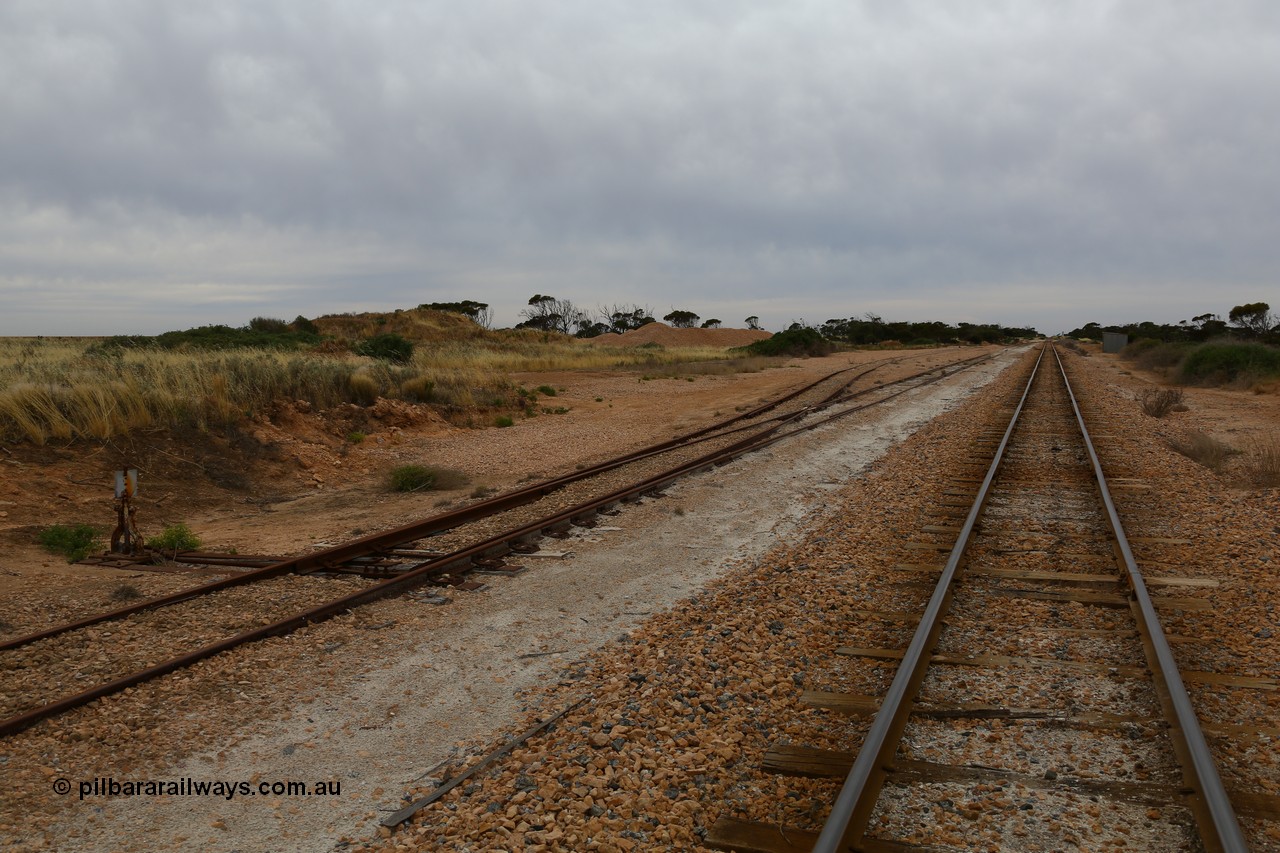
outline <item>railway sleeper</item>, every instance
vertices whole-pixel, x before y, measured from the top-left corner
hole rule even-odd
[[[1146,727],[1167,728],[1167,722],[1160,717],[1071,710],[1063,708],[1022,708],[972,703],[921,702],[913,707],[913,716],[929,719],[972,719],[1037,720],[1049,725],[1088,730],[1112,730],[1134,725]],[[799,700],[802,705],[852,717],[871,716],[880,710],[880,699],[874,696],[815,690],[803,690]],[[1224,738],[1280,738],[1280,727],[1233,724],[1204,724],[1206,734]]]
[[[934,653],[929,659],[930,665],[979,667],[984,668],[1031,667],[1048,667],[1066,669],[1082,673],[1122,678],[1147,680],[1152,676],[1147,667],[1029,656],[987,655],[963,656],[945,653]],[[1269,691],[1280,689],[1280,681],[1265,677],[1229,674],[1190,670],[1182,670],[1183,681],[1231,687],[1246,688]],[[884,660],[900,660],[904,654],[904,649],[867,648],[847,646],[835,649],[836,655]]]

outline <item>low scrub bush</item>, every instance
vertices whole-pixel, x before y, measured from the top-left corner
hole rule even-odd
[[[201,545],[201,541],[185,523],[176,523],[166,527],[159,535],[146,540],[146,546],[153,550],[176,557],[177,553],[181,551],[198,550]]]
[[[540,385],[536,390],[545,396],[551,397],[555,397],[557,393],[556,389],[549,385]]]
[[[181,331],[169,331],[156,336],[118,336],[107,338],[102,345],[108,348],[145,348],[152,347],[168,350],[230,350],[243,348],[285,350],[306,348],[320,343],[321,337],[315,332],[294,329],[282,321],[265,318],[256,318],[246,327],[239,328],[222,325],[205,326]]]
[[[1144,339],[1128,346],[1121,352],[1121,357],[1131,360],[1139,368],[1149,370],[1164,370],[1177,367],[1185,358],[1191,348],[1188,344],[1163,343],[1149,339]]]
[[[142,598],[143,594],[134,586],[126,583],[122,583],[113,589],[108,598],[114,602],[124,603]]]
[[[1177,452],[1191,459],[1201,465],[1215,471],[1219,470],[1230,456],[1240,452],[1202,432],[1191,432],[1186,438],[1170,440],[1169,444]]]
[[[412,342],[397,333],[383,333],[361,341],[353,346],[353,351],[358,354],[368,356],[398,364],[408,364],[412,358],[414,347]]]
[[[58,524],[42,529],[36,539],[47,551],[64,556],[69,562],[73,563],[83,559],[96,550],[101,550],[98,533],[94,527],[86,524],[67,525]]]
[[[468,478],[462,472],[451,469],[412,464],[395,467],[390,474],[390,485],[393,491],[410,492],[429,490],[447,491],[461,488],[468,484]]]
[[[1189,353],[1180,366],[1180,377],[1183,382],[1194,384],[1214,384],[1249,383],[1280,376],[1280,348],[1254,343],[1217,342],[1201,345]]]
[[[1140,338],[1126,344],[1120,351],[1119,355],[1123,358],[1132,360],[1149,351],[1161,345],[1160,340],[1153,338]]]
[[[263,332],[273,334],[282,334],[291,331],[290,324],[282,319],[263,317],[254,317],[249,324],[249,329],[253,331]]]
[[[1139,396],[1139,402],[1143,412],[1148,415],[1157,418],[1162,418],[1182,404],[1185,396],[1183,391],[1179,389],[1147,389]]]
[[[495,419],[495,426],[501,428],[510,427],[514,425],[514,420],[509,416],[500,416]]]
[[[799,327],[776,333],[769,338],[753,342],[744,348],[749,354],[761,356],[802,356],[806,357],[827,355],[835,350],[834,344],[824,338],[815,328]]]

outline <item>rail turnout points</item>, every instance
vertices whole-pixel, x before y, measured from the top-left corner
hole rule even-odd
[[[842,751],[779,740],[763,755],[762,770],[787,775],[844,780],[821,831],[722,816],[708,831],[707,842],[723,849],[762,851],[993,849],[1102,849],[1122,843],[1137,849],[1247,850],[1233,806],[1263,815],[1280,813],[1280,799],[1225,791],[1183,684],[1191,680],[1274,688],[1267,680],[1177,670],[1158,611],[1208,609],[1210,601],[1187,593],[1213,588],[1210,578],[1161,578],[1155,596],[1140,572],[1065,370],[1050,348],[1032,366],[1021,393],[986,433],[953,482],[934,519],[906,549],[919,556],[891,567],[884,590],[895,604],[863,612],[864,624],[843,626],[858,641],[834,649],[854,667],[865,661],[872,684],[888,666],[894,678],[880,695],[808,689],[800,702],[832,714],[832,726],[851,728],[862,736]],[[1173,540],[1146,540],[1148,550],[1179,544]],[[1068,809],[1083,813],[1085,821],[1058,820]],[[912,598],[924,602],[914,614],[899,604]]]
[[[304,556],[276,562],[221,581],[4,641],[0,646],[11,673],[39,668],[46,673],[47,695],[10,690],[0,723],[0,735],[12,735],[44,720],[247,643],[286,634],[377,599],[427,584],[472,588],[479,585],[466,577],[472,570],[501,571],[508,567],[502,558],[549,531],[589,522],[593,514],[658,490],[681,476],[709,469],[793,435],[889,401],[989,358],[986,353],[877,384],[867,376],[902,358],[888,358],[870,366],[838,371],[787,395],[712,426],[584,469],[469,506]],[[315,575],[371,566],[371,580],[337,597]],[[263,619],[245,617],[264,592],[281,605]],[[95,649],[92,659],[74,650]]]

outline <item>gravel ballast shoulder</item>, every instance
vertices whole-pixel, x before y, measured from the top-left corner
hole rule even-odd
[[[834,648],[856,641],[863,606],[884,607],[884,563],[904,561],[945,487],[937,476],[984,425],[981,411],[1011,390],[1003,376],[969,397],[1011,358],[908,395],[893,404],[781,444],[721,469],[729,478],[694,477],[568,540],[543,545],[572,556],[526,559],[529,571],[439,607],[411,596],[380,603],[298,634],[236,651],[6,742],[7,788],[0,840],[29,849],[373,850],[699,850],[707,826],[722,814],[791,825],[820,824],[832,783],[765,775],[757,767],[765,747],[779,740],[845,749],[860,735],[858,719],[831,728],[822,712],[798,706],[799,690],[811,686],[875,694],[889,684],[892,666],[864,670],[860,684],[839,683]],[[1120,507],[1132,535],[1191,537],[1191,548],[1147,554],[1152,570],[1221,579],[1212,596],[1219,613],[1183,613],[1167,630],[1200,640],[1175,647],[1188,667],[1276,676],[1277,490],[1242,490],[1152,440],[1153,430],[1175,430],[1178,423],[1143,420],[1132,397],[1143,380],[1116,376],[1100,358],[1073,364],[1088,416],[1104,421],[1103,462],[1134,484]],[[340,779],[342,798],[56,798],[52,780],[95,778]],[[583,699],[587,703],[384,838],[376,831],[377,819],[536,721]],[[1280,726],[1276,692],[1216,688],[1194,690],[1205,716],[1223,725]],[[1275,793],[1280,785],[1275,738],[1214,739],[1226,777]],[[1277,824],[1245,821],[1254,849],[1280,849]],[[974,791],[974,807],[1001,807],[993,791]]]
[[[625,641],[597,654],[540,698],[540,713],[549,714],[586,696],[590,702],[471,782],[424,810],[408,827],[365,846],[370,850],[497,849],[699,850],[707,827],[722,814],[775,824],[819,826],[835,787],[830,782],[763,775],[758,762],[769,744],[790,741],[841,750],[859,738],[858,721],[837,725],[796,703],[802,686],[876,694],[886,688],[894,667],[865,668],[861,684],[837,683],[832,652],[863,624],[862,606],[885,607],[884,566],[909,556],[930,508],[943,502],[942,471],[962,452],[982,425],[978,401],[937,419],[886,455],[862,476],[828,494],[826,515],[806,526],[804,535],[726,573],[671,611],[654,616]],[[1184,565],[1186,555],[1155,542],[1140,555],[1173,573],[1232,581],[1224,612],[1245,611],[1235,620],[1188,614],[1204,621],[1166,626],[1198,641],[1178,644],[1180,663],[1189,669],[1232,650],[1217,666],[1253,674],[1271,673],[1276,659],[1269,632],[1275,614],[1275,516],[1257,511],[1275,502],[1275,493],[1241,492],[1150,440],[1151,424],[1135,415],[1132,394],[1105,381],[1088,362],[1078,364],[1074,380],[1105,443],[1107,463],[1118,478],[1144,481],[1150,488],[1124,507],[1131,536],[1206,536],[1199,559]],[[1121,845],[1141,820],[1147,833],[1177,835],[1162,824],[1176,815],[1147,807],[1135,815],[1103,814],[1083,796],[979,784],[969,790],[963,812],[978,817],[1034,800],[1051,818],[1042,837],[1033,823],[1017,839],[982,839],[988,849],[1026,850],[1062,833],[1061,819],[1091,821]],[[1214,738],[1213,749],[1229,777],[1274,792],[1275,740],[1264,737]],[[1277,726],[1275,692],[1228,689],[1233,704],[1217,703],[1200,691],[1207,723]],[[1244,821],[1253,849],[1278,849],[1280,829],[1275,822]],[[970,850],[972,840],[958,827],[952,839],[934,837],[929,840]],[[997,384],[986,393],[1007,398],[1010,388]],[[977,701],[1018,701],[1003,692]],[[1028,733],[1028,750],[1034,755],[1037,733]]]
[[[418,775],[453,754],[459,736],[486,742],[521,712],[516,690],[541,685],[572,661],[698,587],[735,552],[758,553],[826,495],[817,470],[792,463],[805,457],[829,470],[828,482],[847,478],[906,431],[924,422],[995,370],[989,366],[901,399],[868,420],[847,421],[855,452],[829,445],[830,427],[727,466],[728,478],[697,477],[656,501],[646,500],[586,535],[602,542],[551,543],[546,547],[576,552],[568,559],[529,558],[530,572],[515,578],[494,578],[484,592],[455,594],[443,608],[434,590],[379,603],[287,637],[249,646],[39,725],[6,743],[8,793],[0,810],[0,839],[29,848],[130,849],[257,849],[268,839],[273,849],[312,850],[344,832],[356,835]],[[343,781],[341,799],[183,797],[152,799],[54,794],[54,781],[185,779]],[[539,447],[564,460],[598,457],[618,437],[605,434],[569,447],[552,442],[560,418],[530,423],[536,429],[487,431],[504,439],[524,433],[527,444],[513,444],[514,482]],[[664,424],[705,423],[714,413],[684,411],[661,394],[647,394],[654,416],[647,441],[668,437]],[[907,355],[901,375],[973,353],[936,351]],[[647,410],[619,395],[618,406],[628,410],[625,445],[640,439]],[[712,380],[706,391],[723,386],[716,403],[728,413],[760,399],[726,394],[735,384]],[[170,586],[172,575],[131,575],[138,587]],[[796,379],[832,370],[829,360],[794,373]],[[465,442],[453,441],[451,453],[465,466]],[[292,506],[266,518],[288,524]],[[313,519],[300,517],[294,534],[315,525]],[[483,455],[485,434],[477,434],[476,450]],[[702,380],[672,387],[698,389]],[[610,424],[620,416],[602,408]]]

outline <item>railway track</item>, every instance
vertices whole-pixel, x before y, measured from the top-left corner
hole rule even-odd
[[[294,630],[423,583],[467,586],[471,570],[512,571],[520,568],[504,565],[503,556],[547,534],[576,524],[590,526],[593,515],[657,490],[683,475],[704,470],[797,433],[885,402],[987,359],[986,354],[857,389],[854,385],[903,358],[838,371],[784,396],[712,426],[573,473],[450,512],[304,556],[280,560],[230,578],[1,642],[0,673],[41,672],[43,695],[0,685],[0,735],[11,735],[43,720],[238,646]],[[316,573],[353,570],[365,572],[372,566],[380,579],[352,581],[358,588],[335,597],[331,581],[310,577]],[[270,618],[264,623],[260,615],[263,600],[272,602]]]
[[[880,695],[805,689],[801,703],[830,712],[830,726],[860,745],[853,751],[777,742],[763,757],[764,771],[818,779],[844,779],[821,831],[721,817],[708,832],[707,844],[722,849],[760,851],[1040,850],[1045,849],[1246,850],[1237,814],[1260,817],[1280,815],[1279,799],[1244,790],[1225,791],[1186,690],[1186,682],[1274,690],[1272,680],[1178,670],[1170,647],[1184,638],[1165,636],[1158,612],[1210,610],[1210,600],[1194,594],[1214,586],[1212,579],[1168,575],[1144,580],[1133,550],[1157,560],[1178,540],[1127,538],[1098,457],[1057,353],[1046,346],[1018,401],[988,430],[912,551],[920,557],[889,572],[884,609],[862,611],[862,623],[843,626],[846,644],[835,650],[850,670],[845,683],[886,687]],[[1225,726],[1208,737],[1233,735]]]

